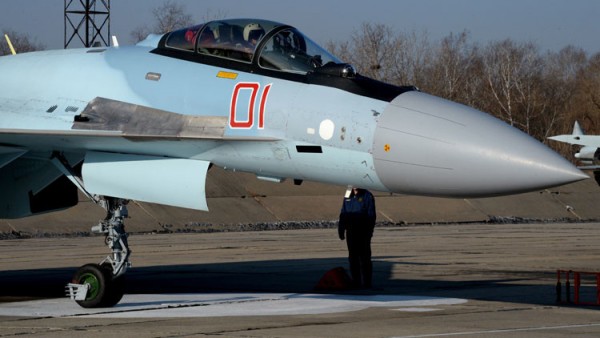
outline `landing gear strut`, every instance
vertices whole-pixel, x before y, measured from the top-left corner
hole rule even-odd
[[[67,285],[68,296],[84,308],[109,307],[116,305],[121,299],[124,293],[124,274],[131,265],[129,258],[131,252],[128,246],[127,234],[124,229],[123,219],[127,216],[127,200],[109,197],[102,197],[98,203],[107,210],[107,217],[92,228],[92,232],[105,235],[105,242],[112,252],[99,264],[87,264],[78,269],[73,278],[72,282]]]

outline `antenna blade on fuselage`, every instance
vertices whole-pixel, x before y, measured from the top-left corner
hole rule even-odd
[[[6,34],[4,34],[6,40],[12,54],[12,55],[16,55],[16,52],[8,35]]]

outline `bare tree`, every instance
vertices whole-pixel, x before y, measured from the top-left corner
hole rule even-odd
[[[574,96],[572,109],[576,111],[574,119],[579,121],[586,132],[592,134],[600,134],[600,52],[591,57],[580,72],[576,82],[576,88]]]
[[[360,30],[356,32],[352,35],[352,44],[355,47],[349,55],[349,61],[355,65],[360,73],[364,75],[378,80],[389,81],[386,71],[389,69],[389,63],[394,51],[393,44],[393,35],[390,27],[382,24],[377,24],[363,23]]]
[[[395,37],[393,44],[393,53],[389,64],[391,75],[391,82],[398,85],[414,85],[428,92],[429,86],[427,72],[427,65],[431,62],[433,55],[431,44],[429,42],[427,32],[418,33],[413,31],[406,33],[398,33]]]
[[[428,89],[434,94],[451,100],[458,101],[468,104],[474,104],[476,100],[476,91],[480,90],[481,86],[480,75],[476,72],[480,65],[479,51],[476,45],[469,43],[469,34],[464,30],[461,34],[455,34],[451,33],[441,40],[440,44],[435,50],[435,57],[431,60],[428,74],[429,82]]]
[[[142,26],[138,27],[132,31],[131,35],[134,42],[138,42],[146,38],[150,33],[163,34],[171,31],[194,25],[193,17],[188,12],[184,6],[171,0],[167,0],[161,5],[152,10],[155,21],[152,27]]]
[[[4,30],[0,35],[0,55],[7,55],[11,53],[8,44],[5,39],[4,35],[7,34],[9,37],[17,53],[21,53],[34,51],[46,49],[44,45],[34,42],[28,35],[24,34],[20,34],[14,31],[10,30]]]
[[[574,121],[577,119],[578,111],[575,101],[577,89],[577,84],[580,80],[587,62],[586,52],[581,49],[573,46],[568,46],[557,52],[549,52],[544,59],[544,69],[542,87],[542,100],[546,101],[545,111],[543,111],[536,127],[540,129],[539,133],[545,141],[548,136],[556,134],[570,132]]]
[[[336,42],[331,40],[326,43],[324,47],[331,53],[344,62],[349,63],[353,63],[352,56],[353,51],[348,41]],[[356,68],[359,65],[355,65]]]
[[[350,41],[338,43],[332,42],[327,43],[327,49],[346,62],[352,63],[361,74],[375,79],[399,85],[420,85],[426,79],[421,77],[430,57],[430,50],[425,33],[420,35],[414,32],[406,34],[402,33],[395,34],[390,27],[382,24],[362,23],[360,30],[354,32]]]
[[[533,119],[544,108],[537,106],[547,104],[540,100],[535,100],[540,96],[536,96],[541,75],[543,64],[538,54],[537,47],[531,43],[518,44],[509,39],[500,42],[490,43],[483,56],[483,61],[485,76],[493,101],[490,110],[511,125],[516,126],[529,133],[532,131],[531,123]]]

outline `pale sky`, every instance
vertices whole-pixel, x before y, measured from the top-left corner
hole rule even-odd
[[[470,31],[471,41],[484,45],[491,41],[497,41],[509,38],[518,42],[533,42],[539,46],[541,51],[549,50],[556,51],[570,44],[582,48],[590,54],[600,53],[600,0],[345,0],[310,0],[296,1],[274,0],[228,0],[208,1],[172,0],[185,6],[197,21],[201,22],[208,12],[223,13],[232,18],[253,17],[286,23],[296,27],[317,42],[322,44],[328,41],[346,41],[365,22],[389,25],[396,32],[426,32],[433,42],[451,33],[459,33],[465,30]],[[64,0],[0,0],[0,29],[8,29],[27,34],[37,42],[42,43],[49,49],[62,49],[64,42]],[[153,20],[151,11],[166,0],[111,0],[111,35],[116,35],[122,45],[131,43],[130,32],[135,28]]]

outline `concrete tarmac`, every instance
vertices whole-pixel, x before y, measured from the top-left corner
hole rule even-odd
[[[102,237],[25,239],[0,241],[0,336],[56,337],[317,337],[529,337],[600,336],[600,307],[556,303],[556,270],[600,271],[600,223],[552,223],[548,224],[468,224],[377,228],[373,239],[374,289],[327,294],[315,292],[313,288],[325,272],[337,266],[347,266],[345,243],[338,240],[334,229],[188,234],[133,235],[129,239],[133,252],[133,267],[128,273],[126,296],[118,306],[101,312],[86,310],[61,297],[65,284],[80,265],[101,260],[107,253]],[[582,300],[595,303],[595,282],[585,279],[582,288]]]

